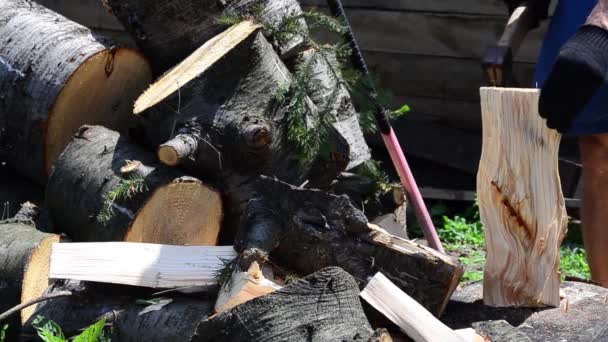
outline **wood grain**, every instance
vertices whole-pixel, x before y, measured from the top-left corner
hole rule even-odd
[[[567,216],[559,178],[557,157],[561,137],[555,130],[549,130],[537,112],[539,92],[534,89],[482,88],[480,92],[483,120],[483,146],[477,181],[480,212],[486,235],[487,260],[484,278],[484,304],[497,307],[512,306],[543,307],[559,305],[560,275],[558,271],[560,257],[559,248],[567,230]]]

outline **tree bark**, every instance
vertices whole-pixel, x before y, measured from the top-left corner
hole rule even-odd
[[[9,221],[0,221],[0,313],[16,305],[39,297],[48,285],[49,262],[52,243],[59,242],[60,236],[39,232],[32,226],[8,220]],[[34,308],[27,308],[7,323],[16,327],[28,319]]]
[[[202,322],[197,329],[193,341],[302,341],[368,341],[374,333],[362,309],[357,284],[353,278],[341,269],[332,267],[320,271],[266,296],[254,299]]]
[[[309,274],[329,266],[339,266],[359,280],[362,288],[378,272],[382,272],[401,289],[416,300],[432,313],[438,316],[442,313],[463,272],[461,265],[454,259],[433,250],[393,236],[384,231],[369,225],[363,213],[352,206],[347,197],[331,195],[321,191],[298,188],[268,177],[262,177],[257,184],[257,197],[249,202],[243,235],[238,242],[241,250],[260,250],[269,253],[272,260],[301,274]]]
[[[134,99],[151,82],[151,70],[146,60],[135,50],[115,47],[110,41],[92,34],[90,30],[67,19],[31,1],[19,0],[8,0],[0,2],[0,36],[4,38],[0,50],[0,153],[13,168],[40,184],[45,184],[46,177],[55,159],[69,141],[72,134],[83,124],[101,124],[118,129],[126,129],[130,124],[130,116]]]
[[[560,272],[560,246],[567,230],[568,221],[557,168],[558,153],[561,136],[555,131],[548,129],[538,114],[538,89],[515,89],[481,88],[481,97],[483,128],[483,146],[477,182],[480,212],[486,235],[487,260],[484,277],[484,303],[491,306],[525,306],[538,307],[559,305]]]
[[[111,286],[82,282],[76,282],[56,281],[47,289],[46,293],[53,293],[69,290],[74,294],[70,297],[54,299],[47,302],[39,304],[33,316],[25,326],[24,335],[32,337],[36,334],[30,324],[37,315],[55,321],[63,330],[66,336],[73,336],[103,317],[112,328],[111,340],[115,342],[126,341],[190,341],[200,321],[205,319],[207,315],[211,313],[213,307],[212,302],[208,301],[182,297],[170,298],[171,302],[154,310],[142,312],[152,304],[138,304],[137,300],[152,299],[150,292],[145,290],[119,286]]]
[[[186,176],[178,171],[165,168],[156,163],[154,155],[133,144],[118,133],[99,126],[83,126],[57,160],[47,186],[47,200],[53,224],[74,241],[125,241],[185,245],[216,245],[223,215],[221,198],[218,192],[197,179]],[[113,213],[104,221],[98,216],[109,203],[105,195],[124,185],[134,177],[140,179],[145,186],[139,193],[134,193],[131,198],[116,199],[111,206]]]
[[[225,13],[240,14],[249,14],[259,5],[263,6],[262,15],[263,19],[272,25],[277,26],[284,18],[302,14],[298,1],[294,0],[206,0],[202,1],[184,0],[157,1],[153,0],[104,0],[105,4],[110,8],[112,12],[131,34],[137,44],[151,61],[154,67],[154,71],[157,76],[179,63],[206,42],[227,28],[219,22],[220,17]],[[285,44],[276,48],[281,54],[287,56],[303,42],[300,37],[294,37]],[[299,23],[305,28],[306,24],[302,19]]]

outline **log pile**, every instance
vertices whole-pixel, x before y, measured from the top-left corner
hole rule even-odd
[[[53,320],[71,337],[102,318],[111,328],[111,340],[188,341],[346,340],[389,341],[392,334],[369,321],[359,294],[376,274],[381,273],[429,315],[441,316],[462,275],[462,266],[453,258],[394,235],[371,223],[372,219],[404,209],[403,197],[388,204],[378,199],[379,180],[361,175],[371,161],[371,152],[365,141],[359,113],[341,70],[342,53],[334,46],[317,44],[308,37],[309,23],[339,27],[339,20],[304,13],[296,0],[173,1],[107,0],[103,3],[131,33],[139,49],[124,48],[29,0],[2,0],[0,6],[0,156],[16,180],[0,192],[8,206],[0,220],[0,327],[4,311],[22,302],[26,308],[11,316],[9,336],[33,340],[40,325]],[[373,210],[364,210],[368,199],[375,201]]]

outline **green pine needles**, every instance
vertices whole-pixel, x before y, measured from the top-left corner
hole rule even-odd
[[[118,185],[112,190],[103,195],[103,205],[101,210],[97,216],[97,221],[104,225],[107,225],[115,215],[115,210],[114,206],[117,201],[123,201],[132,198],[136,195],[144,192],[148,190],[148,188],[143,177],[139,175],[132,175],[127,179],[121,179]]]

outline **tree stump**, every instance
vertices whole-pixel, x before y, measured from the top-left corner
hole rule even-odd
[[[453,258],[416,244],[393,236],[378,228],[368,225],[365,215],[354,207],[346,196],[336,196],[317,190],[298,188],[268,177],[262,177],[257,185],[257,195],[249,203],[243,232],[238,241],[244,259],[249,254],[258,254],[253,258],[264,258],[264,253],[281,266],[302,274],[310,274],[326,267],[333,266],[341,267],[359,281],[362,289],[377,272],[382,272],[402,290],[412,297],[437,317],[441,315],[463,272],[462,266]]]
[[[548,129],[538,114],[538,89],[524,89],[481,88],[481,97],[483,128],[483,146],[477,181],[480,212],[486,235],[487,260],[484,278],[484,302],[491,306],[523,306],[538,307],[559,305],[560,264],[560,246],[567,229],[567,216],[557,166],[558,150],[561,137],[556,131]]]
[[[26,302],[39,297],[48,286],[49,265],[52,244],[60,241],[59,236],[38,231],[32,226],[25,223],[9,220],[0,222],[0,313],[22,302]],[[30,307],[25,309],[14,319],[8,323],[17,327],[31,316],[34,308]]]
[[[55,321],[62,329],[67,336],[73,336],[79,334],[82,330],[102,318],[106,318],[106,323],[112,327],[111,341],[190,341],[200,321],[210,314],[213,307],[212,302],[208,301],[182,297],[163,298],[166,304],[154,307],[153,303],[141,303],[142,300],[153,299],[151,292],[144,289],[128,287],[103,285],[92,283],[68,281],[55,281],[44,293],[51,294],[63,291],[69,291],[74,294],[69,297],[53,299],[47,302],[39,304],[34,314],[24,328],[24,336],[36,336],[30,324],[37,315]]]
[[[303,14],[298,1],[294,0],[234,0],[224,1],[208,0],[202,1],[182,0],[160,1],[150,0],[104,0],[105,4],[110,8],[112,12],[131,34],[137,44],[152,62],[156,75],[162,74],[168,69],[176,65],[209,40],[227,28],[219,20],[223,14],[250,14],[256,11],[260,11],[261,17],[270,24],[277,26],[284,18]],[[294,37],[284,44],[276,47],[280,53],[287,56],[303,41],[300,37]],[[301,19],[300,24],[305,27],[305,22]]]
[[[186,176],[177,170],[165,168],[158,164],[153,154],[135,145],[118,133],[99,126],[83,126],[57,160],[49,179],[47,190],[47,200],[51,217],[56,228],[66,233],[74,241],[86,242],[93,241],[124,241],[184,245],[216,245],[221,225],[223,212],[220,194],[197,179]],[[122,198],[117,197],[112,201],[112,192],[131,193]]]
[[[3,39],[0,49],[0,154],[4,156],[10,165],[24,175],[43,185],[53,163],[78,128],[84,124],[102,124],[115,129],[126,129],[130,120],[134,100],[151,81],[151,69],[144,57],[135,50],[117,47],[104,38],[93,35],[91,31],[31,1],[19,0],[7,0],[0,3],[0,35]]]
[[[357,284],[351,276],[339,268],[332,267],[320,271],[266,296],[254,299],[202,322],[199,326],[193,340],[198,342],[207,341],[312,341],[368,341],[374,333],[362,309]]]

